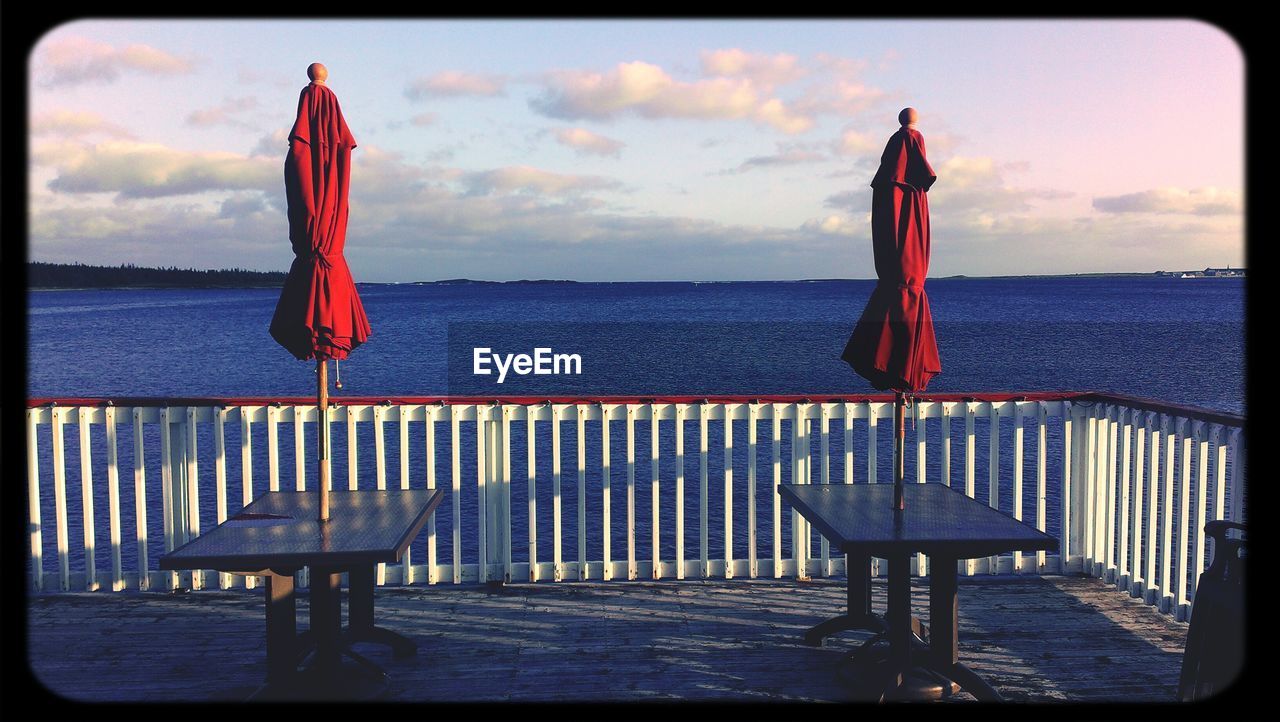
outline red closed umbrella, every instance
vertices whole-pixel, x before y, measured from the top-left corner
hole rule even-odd
[[[323,65],[314,64],[307,70],[312,82],[301,91],[296,119],[289,136],[289,149],[284,168],[290,239],[295,255],[270,325],[271,336],[299,360],[317,360],[318,398],[322,420],[327,409],[327,359],[342,360],[369,337],[371,329],[343,254],[348,217],[348,198],[350,178],[350,152],[357,145],[343,117],[336,95],[324,83],[328,74]],[[321,421],[319,446],[321,522],[328,519],[328,490],[326,425]]]
[[[914,127],[916,112],[908,107],[898,117],[903,126],[889,139],[872,183],[872,243],[878,283],[844,349],[841,358],[879,390],[895,390],[895,485],[895,508],[903,508],[901,489],[903,465],[902,443],[904,394],[923,391],[941,368],[925,286],[930,250],[930,230],[927,192],[937,178],[928,162],[923,137]]]

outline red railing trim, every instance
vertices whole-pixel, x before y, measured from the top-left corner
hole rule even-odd
[[[804,394],[719,394],[707,395],[611,396],[607,395],[557,396],[343,396],[329,397],[332,406],[402,404],[456,405],[510,404],[514,405],[606,403],[611,404],[662,403],[793,403],[805,401],[815,403],[892,403],[893,394],[846,394],[827,392]],[[1057,391],[1053,392],[1032,392],[926,393],[913,397],[921,401],[956,401],[1001,402],[1013,400],[1038,401],[1072,401],[1076,403],[1109,403],[1211,423],[1241,428],[1245,422],[1245,416],[1210,409],[1175,404],[1121,394],[1087,391]],[[27,399],[27,408],[50,406],[102,406],[109,405],[134,407],[314,405],[315,397],[39,397]]]
[[[737,394],[629,396],[592,395],[574,396],[555,395],[549,396],[330,396],[329,403],[333,405],[425,404],[456,405],[499,404],[528,405],[550,402],[563,404],[598,403],[620,404],[661,403],[784,403],[893,402],[893,394],[845,394],[828,392],[803,394]],[[28,408],[53,405],[64,406],[101,406],[105,405],[154,407],[165,406],[218,406],[315,405],[315,396],[303,397],[47,397],[26,399]],[[913,397],[921,401],[955,401],[1064,400],[1083,396],[1086,392],[1004,392],[1000,393],[928,393]]]

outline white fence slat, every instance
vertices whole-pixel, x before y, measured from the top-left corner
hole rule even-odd
[[[431,490],[437,489],[436,450],[436,439],[435,428],[437,411],[440,407],[433,405],[425,405],[424,410],[424,452],[426,472],[426,489]],[[427,584],[432,585],[437,584],[439,580],[437,567],[438,545],[436,514],[432,514],[427,523]]]
[[[1162,490],[1161,557],[1160,582],[1159,587],[1161,611],[1168,612],[1174,603],[1171,566],[1172,558],[1172,533],[1174,470],[1174,458],[1176,447],[1176,440],[1170,428],[1169,418],[1161,413],[1161,431],[1165,441],[1163,468],[1164,474],[1164,482]]]
[[[1207,503],[1209,441],[1204,422],[1195,422],[1192,427],[1196,448],[1195,456],[1196,468],[1195,482],[1196,486],[1194,516],[1195,524],[1191,531],[1194,537],[1194,551],[1189,582],[1189,599],[1194,600],[1195,589],[1198,583],[1200,574],[1205,570],[1205,539],[1204,528],[1206,521]]]
[[[27,409],[27,461],[29,536],[31,573],[30,588],[37,592],[43,591],[43,550],[41,515],[41,488],[39,477],[39,455],[37,435],[38,425],[36,409]]]
[[[551,404],[552,472],[553,580],[563,581],[563,556],[562,541],[563,531],[562,508],[562,470],[561,447],[561,407]]]
[[[349,405],[345,407],[345,419],[348,466],[348,490],[354,491],[358,489],[358,445],[357,422],[357,408]]]
[[[1226,428],[1219,424],[1213,424],[1211,434],[1214,445],[1213,463],[1214,473],[1214,495],[1212,519],[1217,520],[1225,519],[1225,487],[1226,479],[1227,437]]]
[[[803,520],[800,514],[793,508],[791,514],[792,536],[792,555],[795,565],[795,578],[800,579],[808,579],[807,568],[807,559],[805,553],[806,545],[804,537]],[[803,410],[798,402],[792,406],[793,410],[791,433],[791,484],[803,484],[808,482],[802,476],[800,444],[802,436],[801,427]]]
[[[512,407],[504,404],[501,408],[501,444],[494,448],[501,456],[501,497],[499,525],[497,529],[502,541],[501,549],[504,570],[503,581],[510,584],[514,577],[512,553],[512,482],[510,432]]]
[[[578,556],[578,574],[579,580],[586,580],[588,569],[586,547],[587,528],[586,523],[586,461],[585,416],[586,410],[583,404],[576,404],[575,408],[577,427],[577,470],[578,476],[577,499],[577,534]]]
[[[844,484],[854,484],[854,466],[855,462],[853,444],[854,413],[852,404],[845,402],[843,406]]]
[[[66,488],[64,424],[66,407],[54,407],[51,411],[51,433],[52,437],[51,450],[54,484],[55,516],[55,531],[59,570],[59,590],[65,592],[70,590],[69,559],[69,533]]]
[[[916,438],[916,481],[921,484],[926,483],[927,433],[927,425],[920,400],[914,398],[911,404],[912,410],[912,421]],[[915,556],[915,565],[916,573],[922,576],[928,574],[928,564],[926,556],[918,552]]]
[[[602,472],[602,522],[603,580],[612,580],[613,574],[611,548],[612,527],[611,522],[611,484],[610,453],[610,409],[608,404],[600,404],[602,444],[602,460],[601,464]]]
[[[449,407],[450,428],[451,464],[450,480],[451,506],[451,569],[453,584],[462,583],[461,502],[461,408],[457,406]],[[479,566],[483,570],[483,559]]]
[[[81,491],[83,544],[85,561],[85,583],[87,591],[94,591],[98,589],[96,570],[95,517],[91,455],[90,425],[88,420],[89,408],[79,407],[77,413],[80,454]]]
[[[222,524],[227,519],[227,481],[225,428],[227,409],[223,406],[216,406],[213,411],[214,458],[215,470],[215,512],[216,524]],[[231,574],[219,574],[219,589],[229,589],[234,582]]]
[[[626,495],[626,528],[627,550],[627,580],[635,580],[638,575],[636,555],[636,513],[635,490],[636,481],[635,468],[635,405],[627,404],[626,409],[625,429],[626,439],[626,468],[627,472]]]
[[[724,481],[723,491],[724,495],[724,575],[726,579],[732,578],[734,562],[733,549],[733,427],[729,404],[723,405],[724,419],[723,449],[724,459],[723,477]]]
[[[1178,417],[1178,434],[1182,443],[1179,457],[1180,481],[1178,489],[1178,498],[1179,513],[1177,557],[1174,564],[1176,596],[1175,601],[1175,613],[1178,621],[1185,621],[1189,596],[1187,576],[1190,525],[1187,523],[1191,513],[1191,466],[1192,438],[1187,419]]]
[[[782,564],[782,528],[781,501],[778,489],[781,482],[781,462],[780,453],[782,404],[772,404],[771,429],[772,504],[772,548],[773,578],[779,578],[783,577]]]
[[[139,583],[139,590],[146,591],[149,587],[149,569],[147,547],[148,541],[147,518],[147,500],[145,480],[145,463],[142,408],[132,408],[134,447],[134,488],[135,510],[135,534],[137,545],[137,571]]]
[[[706,579],[709,575],[709,555],[708,532],[709,525],[708,512],[708,425],[709,405],[703,402],[700,406],[699,419],[699,455],[700,463],[699,486],[699,526],[700,576]]]
[[[1134,440],[1134,478],[1131,550],[1132,558],[1130,565],[1131,578],[1129,588],[1131,596],[1139,596],[1146,581],[1144,574],[1144,559],[1143,530],[1146,483],[1146,449],[1147,437],[1146,414],[1134,409],[1133,426]]]
[[[686,404],[677,404],[675,408],[675,444],[676,466],[675,495],[675,519],[676,579],[685,579],[685,526],[684,511],[685,507],[684,492],[685,474],[684,431]]]
[[[477,531],[478,547],[477,551],[478,579],[482,583],[489,581],[489,564],[490,554],[489,547],[488,512],[490,484],[490,475],[487,463],[489,452],[486,430],[488,414],[486,407],[476,406],[475,413],[477,468]]]
[[[965,402],[965,425],[964,429],[965,449],[965,462],[964,471],[965,495],[974,499],[976,491],[975,465],[976,451],[975,418],[976,411],[974,402]],[[976,561],[972,559],[967,559],[963,562],[965,566],[964,573],[968,576],[974,575],[976,571]]]
[[[399,455],[400,489],[405,490],[410,489],[409,462],[410,449],[409,436],[409,408],[403,404],[396,407],[398,417],[399,435]],[[414,568],[412,564],[412,543],[405,548],[401,563],[401,585],[411,585],[414,580]]]
[[[536,453],[536,415],[533,407],[526,407],[527,480],[527,507],[528,529],[529,569],[529,582],[538,582],[537,543],[537,536]]]
[[[1071,554],[1077,551],[1072,545],[1072,511],[1074,493],[1073,484],[1073,471],[1078,473],[1079,465],[1073,470],[1072,457],[1074,449],[1079,445],[1078,427],[1073,420],[1076,411],[1068,400],[1063,403],[1062,424],[1061,483],[1059,545],[1059,573],[1067,573],[1068,562]]]
[[[1158,584],[1156,576],[1157,562],[1157,533],[1160,517],[1161,445],[1163,437],[1160,427],[1155,423],[1155,414],[1147,411],[1143,420],[1149,440],[1149,472],[1147,476],[1146,540],[1144,545],[1146,549],[1145,566],[1143,574],[1143,599],[1148,604],[1157,604],[1158,600],[1155,595]]]
[[[386,490],[386,449],[384,420],[387,407],[383,405],[375,405],[373,409],[373,430],[375,446],[375,478],[376,490]],[[377,585],[383,585],[383,576],[379,574]],[[385,565],[379,563],[379,570],[383,570]]]
[[[184,537],[184,543],[200,535],[201,531],[198,484],[198,464],[195,407],[187,407],[184,433],[186,445],[186,498],[187,524]],[[192,570],[191,575],[193,589],[202,589],[205,585],[205,575],[203,570]]]
[[[1037,440],[1036,479],[1036,528],[1042,532],[1047,532],[1047,402],[1041,401],[1036,404],[1036,436]],[[1045,573],[1046,557],[1046,552],[1042,550],[1036,552],[1036,573],[1041,574]],[[1060,558],[1065,562],[1067,549],[1061,546],[1060,551]]]
[[[951,488],[951,418],[955,404],[950,402],[940,402],[940,482]]]
[[[305,491],[306,468],[308,459],[305,450],[305,425],[303,421],[302,407],[296,406],[292,408],[294,433],[295,481],[295,491]]]
[[[650,501],[651,551],[651,579],[661,579],[660,514],[660,429],[657,406],[651,403],[647,405],[650,423],[651,497]]]
[[[106,436],[109,535],[112,575],[112,591],[120,591],[125,588],[121,555],[121,534],[120,503],[117,438],[115,407],[109,405],[104,411]]]
[[[1118,558],[1115,582],[1119,590],[1127,591],[1130,580],[1130,570],[1128,562],[1130,547],[1129,541],[1131,533],[1129,516],[1132,478],[1131,470],[1132,454],[1132,425],[1128,409],[1121,409],[1120,414],[1120,429],[1121,441],[1119,495]]]
[[[1114,582],[1117,575],[1115,558],[1117,513],[1117,489],[1118,483],[1117,474],[1118,448],[1117,444],[1119,423],[1113,416],[1120,412],[1113,406],[1108,413],[1107,426],[1107,481],[1105,502],[1106,506],[1106,533],[1104,541],[1106,553],[1105,570],[1105,577],[1108,582]]]
[[[1243,510],[1244,481],[1243,468],[1246,457],[1245,438],[1240,429],[1234,429],[1231,435],[1232,454],[1230,492],[1230,520],[1238,522],[1244,522]]]
[[[279,451],[278,440],[279,406],[272,405],[267,407],[267,432],[268,454],[268,491],[279,491]]]
[[[757,541],[757,427],[759,404],[752,403],[747,406],[748,413],[747,424],[748,437],[747,478],[747,510],[748,576],[755,579],[758,575]]]
[[[819,404],[819,436],[820,446],[819,483],[825,485],[830,483],[830,473],[829,462],[830,458],[829,424],[827,404]],[[819,545],[820,564],[819,569],[820,576],[825,577],[832,575],[829,542],[825,536],[820,536]]]
[[[241,508],[247,506],[254,500],[253,485],[252,452],[252,434],[251,407],[241,406],[239,410],[241,454]],[[245,589],[255,589],[258,580],[256,576],[245,576],[244,581]],[[141,440],[141,423],[139,415],[135,422],[135,437]],[[138,455],[141,456],[139,447]]]
[[[989,473],[989,507],[999,510],[999,479],[1000,463],[999,410],[996,402],[989,402],[989,457],[988,461]],[[993,574],[998,573],[998,555],[989,557],[988,564],[989,564],[988,573]]]
[[[1021,522],[1023,517],[1024,433],[1024,406],[1015,400],[1014,405],[1013,438],[1012,443],[1014,456],[1013,465],[1013,517]],[[1022,553],[1015,550],[1012,554],[1012,572],[1019,575],[1022,571]]]

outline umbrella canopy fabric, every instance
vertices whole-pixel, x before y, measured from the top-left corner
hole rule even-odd
[[[290,239],[295,255],[269,328],[273,338],[300,360],[341,360],[370,336],[371,329],[343,254],[347,225],[351,151],[357,145],[342,115],[336,95],[323,84],[312,82],[300,94],[296,120],[289,134],[290,146],[284,168]]]
[[[928,162],[923,137],[916,129],[903,126],[889,140],[872,183],[872,243],[878,282],[842,353],[842,359],[877,389],[915,393],[925,390],[931,378],[942,370],[925,287],[930,250],[930,231],[927,192],[937,177]]]

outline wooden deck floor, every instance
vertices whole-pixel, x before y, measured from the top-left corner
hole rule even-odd
[[[809,581],[763,580],[516,584],[492,592],[476,585],[378,589],[378,624],[415,638],[421,647],[417,658],[394,660],[383,646],[359,647],[389,672],[390,680],[378,698],[399,701],[629,701],[656,699],[759,701],[840,701],[850,698],[839,661],[869,633],[846,631],[816,649],[799,643],[802,630],[842,610],[844,589],[841,578]],[[262,590],[170,594],[133,592],[34,595],[28,599],[29,659],[33,672],[53,693],[79,701],[241,700],[257,686],[264,673]],[[1012,701],[1172,701],[1187,627],[1091,578],[1006,578],[960,580],[960,657]],[[916,612],[926,614],[926,587],[914,587]],[[875,605],[882,611],[885,589],[882,579],[875,584]],[[305,627],[306,601],[300,600],[299,624]]]

